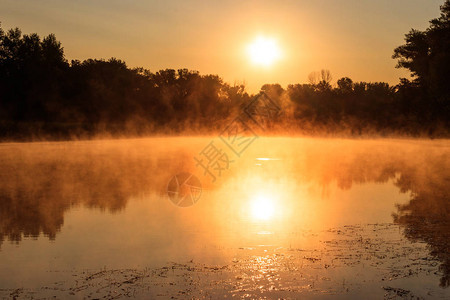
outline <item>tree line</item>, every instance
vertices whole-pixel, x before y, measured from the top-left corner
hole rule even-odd
[[[254,96],[247,92],[244,85],[230,85],[216,75],[202,75],[196,71],[185,69],[166,69],[153,73],[143,68],[129,68],[124,61],[114,58],[108,59],[66,60],[61,44],[52,33],[42,39],[36,34],[24,34],[17,28],[5,31],[0,27],[0,138],[4,140],[28,140],[34,138],[59,139],[87,137],[102,133],[114,135],[126,134],[137,135],[161,133],[212,133],[224,127]],[[394,49],[393,58],[398,60],[397,67],[408,69],[411,73],[411,79],[402,78],[397,86],[382,82],[355,82],[348,77],[340,78],[332,87],[330,71],[325,70],[309,75],[309,83],[288,85],[285,89],[278,84],[265,84],[261,89],[282,108],[281,117],[276,119],[272,128],[278,132],[295,132],[309,134],[347,134],[351,135],[372,134],[388,135],[398,133],[416,136],[448,136],[450,131],[450,0],[441,5],[441,16],[430,21],[430,26],[424,31],[412,29],[405,37],[405,44]]]

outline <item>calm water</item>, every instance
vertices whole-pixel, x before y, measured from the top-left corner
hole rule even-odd
[[[238,156],[223,148],[230,162],[226,169],[225,156],[207,172],[196,163],[212,140],[219,147],[218,138],[162,138],[53,143],[0,144],[0,297],[58,297],[62,298],[167,297],[190,298],[228,296],[255,298],[261,297],[354,298],[449,298],[450,294],[450,141],[305,139],[301,138],[258,138]],[[172,177],[182,172],[194,173],[203,187],[196,205],[178,208],[169,197],[166,190]]]

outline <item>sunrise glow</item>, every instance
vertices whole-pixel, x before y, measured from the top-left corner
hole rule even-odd
[[[253,64],[267,67],[272,65],[281,58],[281,50],[276,40],[272,38],[261,36],[259,36],[251,42],[247,48],[247,53],[250,60]]]
[[[252,217],[256,220],[268,220],[272,218],[274,214],[274,211],[275,207],[273,198],[267,195],[259,194],[252,199],[251,207],[251,211]]]

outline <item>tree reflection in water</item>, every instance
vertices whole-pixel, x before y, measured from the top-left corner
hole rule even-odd
[[[104,210],[114,213],[124,209],[129,199],[143,193],[155,192],[162,194],[169,179],[181,170],[194,170],[192,159],[196,147],[186,148],[183,142],[175,142],[179,146],[169,147],[166,143],[174,142],[161,140],[157,146],[151,141],[147,141],[144,147],[133,147],[134,143],[145,142],[114,142],[77,144],[62,143],[51,146],[27,145],[8,146],[0,149],[0,245],[6,239],[17,243],[24,237],[38,237],[41,233],[53,240],[63,225],[65,212],[78,205]],[[400,147],[395,143],[337,142],[332,142],[335,147],[328,147],[322,142],[311,141],[299,148],[293,147],[286,153],[286,144],[279,143],[273,153],[289,158],[290,163],[282,166],[285,175],[294,177],[297,182],[315,181],[325,188],[334,181],[340,189],[350,189],[352,185],[370,182],[385,183],[392,179],[401,192],[410,194],[410,201],[393,209],[393,222],[403,226],[405,236],[412,241],[425,241],[429,246],[431,255],[437,258],[441,263],[440,269],[443,273],[440,285],[445,288],[450,285],[450,177],[449,154],[445,147],[422,147],[408,146]],[[245,173],[245,163],[241,168],[232,170],[228,177],[239,176],[239,172]],[[205,140],[200,140],[198,145],[203,145]]]

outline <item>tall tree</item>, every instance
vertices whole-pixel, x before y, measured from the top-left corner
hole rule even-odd
[[[415,86],[421,95],[421,99],[428,103],[420,105],[426,109],[430,119],[440,119],[447,122],[450,118],[450,0],[446,0],[441,7],[441,13],[440,17],[430,21],[430,25],[425,31],[421,31],[413,29],[405,36],[406,43],[398,47],[394,50],[393,58],[398,60],[397,68],[405,68],[411,71],[412,85],[410,81],[403,79],[401,85],[406,86]]]

